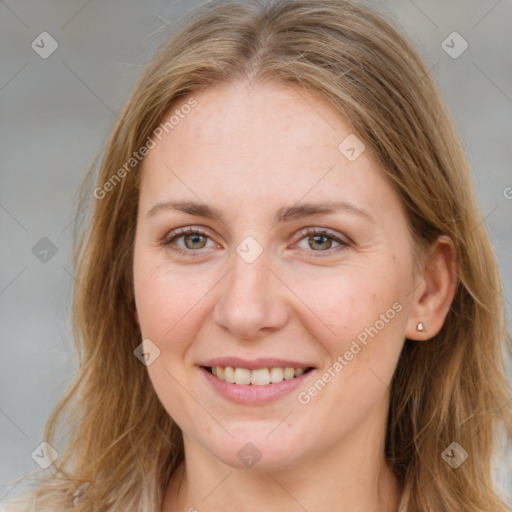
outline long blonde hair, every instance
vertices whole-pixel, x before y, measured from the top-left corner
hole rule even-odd
[[[71,508],[72,495],[84,483],[82,499],[77,501],[76,511],[135,511],[160,510],[166,483],[183,458],[182,434],[158,400],[144,367],[133,354],[142,336],[134,319],[132,259],[141,170],[139,163],[112,181],[137,149],[145,145],[165,114],[176,102],[220,83],[240,80],[288,84],[323,97],[352,127],[396,191],[405,208],[418,256],[441,233],[452,238],[457,252],[458,287],[442,331],[426,343],[406,340],[392,382],[385,456],[405,490],[401,507],[408,512],[505,512],[507,508],[497,493],[491,471],[499,433],[508,442],[512,434],[512,413],[503,357],[512,353],[512,343],[506,329],[498,268],[478,208],[467,160],[444,103],[423,62],[412,47],[384,16],[358,4],[343,0],[292,0],[260,3],[256,1],[211,2],[194,12],[154,55],[124,107],[108,141],[95,187],[104,190],[109,179],[114,185],[99,199],[93,197],[91,183],[93,167],[84,183],[82,204],[93,202],[92,214],[76,247],[73,322],[80,367],[75,382],[50,415],[45,432],[46,441],[59,448],[60,455],[33,491],[40,508],[46,504],[53,510]],[[441,455],[455,441],[469,454],[466,461],[453,470]],[[57,438],[58,427],[69,429],[69,438]]]

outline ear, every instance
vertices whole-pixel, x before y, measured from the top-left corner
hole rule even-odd
[[[457,285],[456,252],[452,240],[446,236],[440,236],[432,245],[422,273],[419,277],[420,281],[416,286],[413,292],[414,296],[412,302],[406,330],[406,338],[414,340],[424,340],[432,338],[441,330],[454,297]],[[417,327],[420,322],[424,325],[424,331],[418,331]]]

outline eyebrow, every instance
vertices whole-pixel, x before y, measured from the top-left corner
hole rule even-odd
[[[345,201],[324,201],[318,204],[308,203],[281,208],[274,214],[274,223],[280,223],[322,214],[331,214],[341,212],[345,212],[363,217],[372,223],[376,222],[367,210]],[[146,214],[146,218],[150,218],[160,212],[172,210],[181,211],[191,215],[212,219],[217,219],[226,224],[226,219],[224,213],[217,208],[197,201],[186,201],[172,200],[155,204]]]

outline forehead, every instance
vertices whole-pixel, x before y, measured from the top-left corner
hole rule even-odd
[[[293,86],[236,83],[220,85],[192,96],[195,101],[194,108],[182,108],[190,98],[174,106],[164,117],[164,122],[172,116],[175,122],[168,133],[163,132],[155,147],[144,160],[141,194],[141,203],[148,209],[152,204],[171,198],[203,200],[223,208],[223,201],[229,200],[233,208],[243,209],[249,205],[278,209],[285,204],[292,204],[304,198],[309,201],[335,201],[350,198],[353,202],[374,203],[373,209],[378,210],[378,200],[386,202],[386,196],[393,193],[364,150],[355,161],[350,161],[340,150],[340,144],[349,136],[354,137],[350,126],[323,100]]]
[[[176,142],[185,143],[189,149],[191,144],[198,150],[205,144],[211,150],[222,146],[225,150],[238,154],[238,144],[243,144],[242,148],[247,155],[247,159],[255,157],[262,159],[268,156],[286,155],[291,157],[301,153],[300,149],[330,148],[336,151],[338,138],[351,130],[323,99],[301,90],[294,86],[277,84],[252,84],[237,82],[228,84],[222,84],[193,96],[198,105],[186,115],[172,131]],[[169,112],[179,110],[183,102]]]

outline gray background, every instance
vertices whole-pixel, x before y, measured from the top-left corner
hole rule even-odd
[[[24,486],[6,482],[36,467],[30,455],[43,439],[43,427],[50,410],[72,381],[76,366],[69,319],[72,290],[75,283],[71,261],[71,241],[76,189],[95,155],[100,152],[117,113],[147,60],[181,14],[196,5],[198,1],[128,0],[54,0],[40,1],[0,0],[0,159],[1,171],[0,210],[2,267],[0,273],[0,297],[2,353],[0,359],[0,500],[10,498]],[[483,221],[489,230],[502,271],[509,326],[511,317],[512,287],[511,234],[512,202],[503,191],[512,186],[512,55],[512,3],[508,0],[435,0],[396,0],[370,3],[390,13],[417,46],[447,100],[465,143],[477,186]],[[455,30],[470,44],[467,50],[455,60],[441,48],[441,42]],[[45,30],[58,42],[58,49],[46,59],[41,58],[30,45]],[[58,252],[44,263],[33,254],[32,247],[44,236],[51,240]]]

